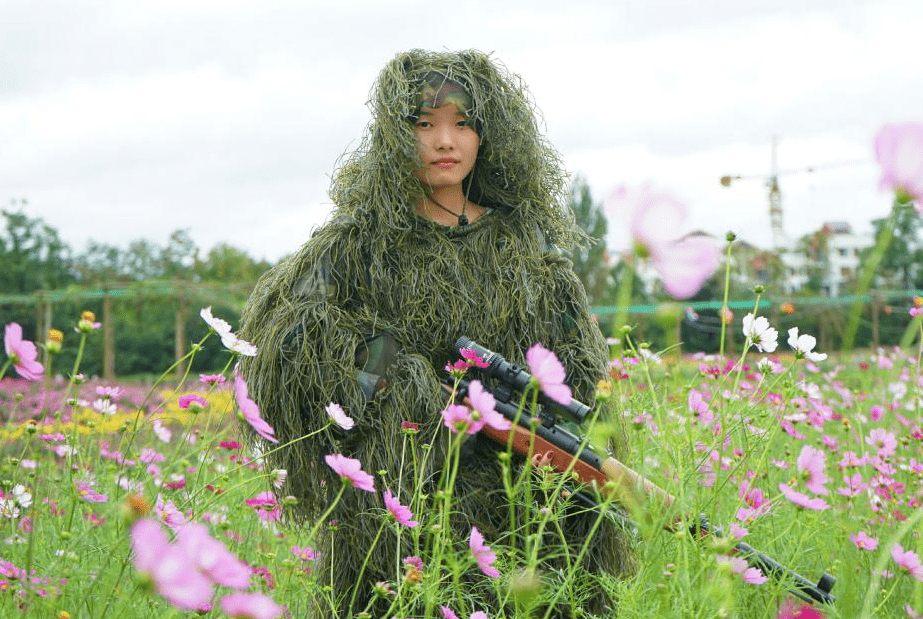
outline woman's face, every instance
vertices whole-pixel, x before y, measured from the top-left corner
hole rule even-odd
[[[423,167],[415,171],[415,175],[423,181],[432,191],[457,188],[460,192],[462,182],[473,169],[479,148],[479,137],[465,115],[461,113],[455,104],[447,104],[436,108],[422,107],[414,128],[418,141],[418,151]]]

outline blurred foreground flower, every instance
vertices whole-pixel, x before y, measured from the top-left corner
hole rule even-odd
[[[42,378],[44,370],[43,365],[37,361],[38,353],[34,342],[22,339],[22,327],[14,322],[6,325],[4,341],[5,349],[7,355],[17,373],[27,380],[36,381]]]
[[[876,159],[882,167],[882,175],[879,185],[881,189],[890,189],[896,191],[901,198],[915,202],[915,208],[923,214],[923,124],[915,123],[884,125],[875,138]]]
[[[653,265],[660,275],[666,292],[678,300],[692,297],[719,265],[720,253],[717,244],[711,237],[690,235],[680,238],[682,226],[687,216],[686,206],[671,195],[657,191],[648,184],[632,192],[623,186],[615,190],[605,201],[605,207],[611,218],[618,219],[628,213],[635,255],[651,259]]]
[[[571,390],[564,382],[565,378],[565,370],[553,351],[544,348],[540,343],[535,343],[527,352],[527,362],[532,376],[538,383],[542,391],[551,399],[565,406],[571,404]]]

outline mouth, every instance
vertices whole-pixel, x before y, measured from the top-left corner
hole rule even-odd
[[[459,163],[459,161],[455,159],[451,158],[442,158],[433,162],[433,166],[434,165],[441,168],[449,168],[453,167]]]

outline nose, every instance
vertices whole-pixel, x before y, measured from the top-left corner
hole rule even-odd
[[[454,148],[454,143],[453,134],[450,127],[441,125],[436,128],[434,139],[434,147],[438,150],[442,151],[446,150],[450,150]]]

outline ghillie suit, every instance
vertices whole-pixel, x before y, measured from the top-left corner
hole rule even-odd
[[[558,248],[571,248],[584,238],[567,206],[564,175],[559,157],[539,133],[532,105],[520,81],[479,52],[434,53],[415,50],[396,56],[379,75],[370,104],[373,118],[359,148],[349,156],[332,181],[333,216],[298,252],[266,273],[256,286],[243,316],[241,336],[258,346],[259,356],[242,361],[242,372],[253,398],[283,444],[327,425],[326,404],[338,402],[357,424],[347,432],[335,427],[274,454],[272,464],[289,471],[287,491],[301,499],[300,518],[317,518],[335,497],[341,483],[324,463],[324,455],[338,452],[361,461],[364,469],[376,475],[377,495],[348,489],[333,516],[339,523],[317,543],[319,580],[345,599],[338,610],[345,616],[351,590],[379,526],[369,512],[382,512],[381,492],[387,487],[405,504],[414,494],[415,475],[431,487],[439,478],[449,438],[439,413],[447,404],[439,381],[456,339],[463,334],[521,364],[527,349],[537,341],[555,352],[565,367],[574,398],[592,404],[597,382],[606,376],[607,348],[588,310],[584,289]],[[411,119],[420,104],[421,85],[434,71],[465,86],[473,104],[466,114],[481,138],[476,163],[464,186],[469,199],[489,210],[470,225],[448,228],[415,214],[415,204],[426,194],[414,171],[421,166]],[[470,439],[454,492],[457,515],[452,525],[461,544],[474,524],[491,543],[506,535],[509,523],[496,447],[484,437]],[[608,520],[600,528],[583,564],[588,571],[624,574],[632,569],[634,558],[624,533]],[[394,579],[395,558],[413,554],[405,532],[399,556],[394,533],[387,529],[365,569],[354,613],[363,608],[375,581]],[[414,472],[410,454],[402,454],[402,421],[419,424],[418,444],[435,439],[426,458],[420,450]],[[569,516],[563,524],[571,548],[579,548],[597,517],[593,512]],[[590,610],[603,611],[606,598],[601,593]]]

